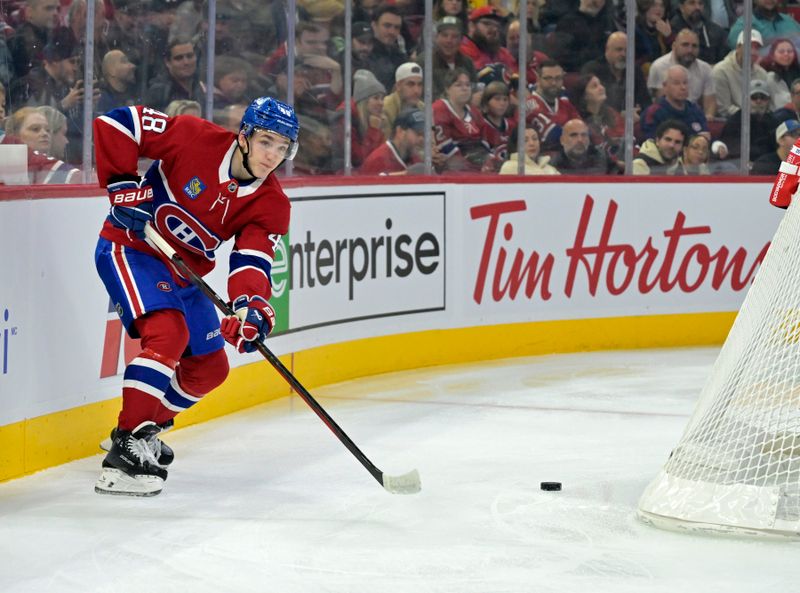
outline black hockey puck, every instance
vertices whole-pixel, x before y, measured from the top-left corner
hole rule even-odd
[[[544,491],[561,491],[562,487],[562,482],[540,482],[540,489]]]

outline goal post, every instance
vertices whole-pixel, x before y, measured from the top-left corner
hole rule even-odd
[[[797,198],[786,212],[701,393],[695,410],[683,434],[660,472],[645,490],[639,502],[638,516],[644,521],[667,529],[754,535],[800,537],[800,204]]]

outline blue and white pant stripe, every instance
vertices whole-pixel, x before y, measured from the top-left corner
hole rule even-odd
[[[179,413],[187,409],[200,401],[201,397],[192,396],[185,392],[180,386],[177,379],[177,374],[170,381],[161,403],[170,410]]]
[[[140,356],[132,360],[126,368],[123,378],[123,388],[133,388],[152,396],[160,400],[167,389],[174,374],[174,370],[168,366],[161,363],[153,359]]]

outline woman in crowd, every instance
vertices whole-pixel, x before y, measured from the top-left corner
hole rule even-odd
[[[43,113],[36,107],[23,107],[14,112],[6,121],[5,130],[7,137],[13,137],[33,150],[45,154],[49,154],[51,146],[51,134],[47,119]]]
[[[385,87],[380,83],[372,72],[367,70],[358,70],[354,73],[353,94],[352,98],[354,107],[352,120],[351,149],[352,167],[359,167],[371,152],[387,140],[382,130],[382,118],[383,104],[386,93]],[[337,138],[344,139],[343,130],[340,127]],[[342,124],[345,118],[341,117]]]
[[[486,166],[492,170],[494,160],[483,138],[486,124],[479,110],[469,105],[472,94],[472,84],[468,73],[462,67],[447,71],[444,77],[445,90],[443,98],[436,100],[432,105],[435,141],[438,148],[445,160],[443,166],[444,171],[470,171],[479,172]]]
[[[772,98],[772,104],[782,106],[791,101],[790,91],[792,82],[800,76],[800,65],[795,47],[791,40],[787,38],[778,38],[772,41],[767,55],[760,61],[760,65],[771,74],[774,80],[773,92],[777,92],[777,96]]]
[[[600,81],[598,77],[592,74],[587,74],[580,78],[573,91],[573,103],[577,108],[581,117],[589,127],[591,138],[591,143],[599,149],[604,150],[612,157],[616,158],[621,152],[625,131],[624,120],[620,113],[607,104],[607,97],[605,88]]]
[[[453,16],[459,19],[462,24],[462,31],[467,32],[468,12],[467,0],[434,0],[433,5],[433,21],[439,21],[446,16]]]
[[[549,164],[550,157],[540,155],[541,144],[538,131],[531,127],[527,127],[525,131],[524,175],[560,175],[559,171]],[[510,156],[509,160],[502,164],[499,174],[510,174],[514,175],[518,174],[518,153],[514,152]],[[515,148],[516,142],[512,141],[511,149]]]
[[[52,147],[52,136],[47,118],[40,108],[32,107],[22,107],[5,120],[5,135],[2,140],[2,144],[23,144],[27,146],[27,158],[28,178],[29,184],[53,184],[76,183],[80,182],[80,174],[79,170],[48,154]]]
[[[67,121],[66,117],[61,111],[49,106],[41,106],[36,108],[45,116],[50,134],[50,142],[49,155],[58,159],[64,160],[66,153],[66,147],[69,141],[67,137]]]
[[[675,171],[675,175],[710,175],[710,169],[708,164],[710,156],[710,150],[709,141],[705,136],[699,135],[691,135],[684,145],[682,154],[678,161],[678,166]]]

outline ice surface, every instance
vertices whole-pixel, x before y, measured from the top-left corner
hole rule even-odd
[[[100,455],[0,485],[0,592],[5,593],[267,593],[590,593],[781,592],[798,590],[800,544],[697,536],[660,531],[635,520],[636,501],[677,442],[718,350],[683,349],[550,356],[419,370],[359,380],[315,390],[314,395],[374,463],[392,476],[418,468],[423,492],[412,496],[388,495],[299,399],[287,399],[165,435],[177,455],[163,494],[150,500],[95,495]],[[563,481],[562,492],[540,492],[540,481]]]

